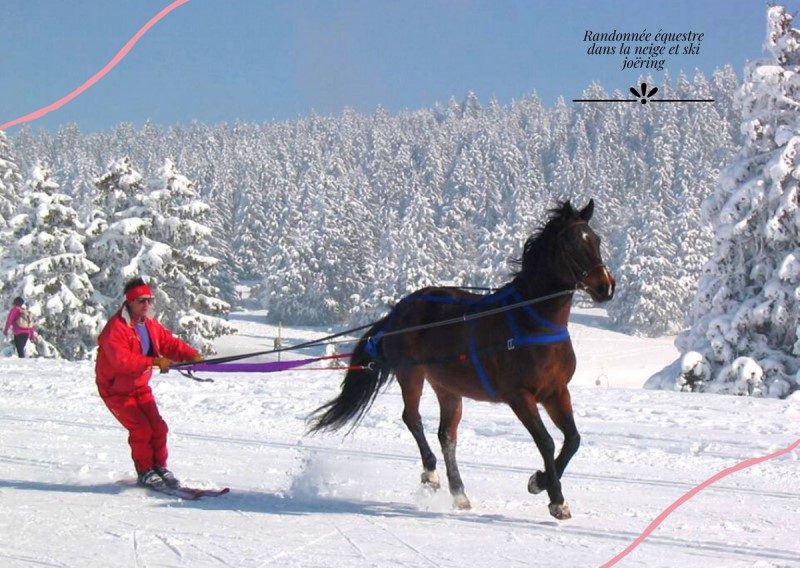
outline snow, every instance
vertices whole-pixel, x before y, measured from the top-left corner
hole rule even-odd
[[[229,496],[189,503],[116,483],[133,476],[125,434],[96,395],[91,363],[59,360],[0,358],[0,566],[407,566],[599,566],[629,545],[659,513],[701,481],[746,459],[774,452],[800,438],[800,398],[782,400],[640,389],[646,378],[678,356],[670,338],[643,339],[608,331],[605,311],[576,309],[570,325],[579,366],[571,389],[582,445],[561,482],[574,518],[561,523],[548,515],[546,496],[526,493],[528,477],[542,462],[529,436],[507,406],[466,401],[458,448],[461,472],[474,509],[455,513],[446,490],[430,496],[419,488],[421,466],[414,442],[400,419],[402,404],[396,383],[380,396],[359,429],[347,439],[337,435],[304,437],[306,414],[338,393],[341,371],[296,371],[272,375],[214,374],[215,383],[195,383],[172,372],[152,380],[161,411],[170,426],[171,467],[185,480],[204,487],[231,486]],[[657,567],[800,566],[798,450],[726,477],[684,504],[619,565]],[[221,355],[271,349],[277,330],[265,324],[263,311],[230,314],[238,333],[215,340]],[[326,328],[282,328],[283,341],[290,345],[330,332]],[[429,389],[423,398],[422,413],[431,442],[435,442],[437,404]],[[558,445],[561,437],[545,417]]]

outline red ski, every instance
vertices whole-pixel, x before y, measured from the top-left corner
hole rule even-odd
[[[144,486],[140,485],[134,480],[126,480],[118,481],[119,484],[132,487],[136,487],[171,496],[186,500],[197,500],[206,497],[216,497],[224,495],[230,492],[230,488],[226,487],[221,489],[205,489],[180,485],[176,487],[169,487],[165,485],[157,486]]]

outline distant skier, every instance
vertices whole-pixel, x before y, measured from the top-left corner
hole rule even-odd
[[[166,373],[173,361],[201,362],[203,358],[195,349],[175,337],[150,314],[154,299],[153,291],[142,278],[136,278],[124,284],[125,303],[110,319],[98,338],[99,347],[96,365],[96,380],[99,394],[113,415],[129,432],[129,442],[139,485],[151,487],[178,486],[179,482],[167,467],[167,425],[159,413],[155,399],[149,385],[153,367],[158,367],[162,373]]]
[[[13,334],[13,341],[19,357],[24,358],[24,350],[29,339],[33,344],[37,342],[35,327],[32,316],[24,304],[24,299],[21,297],[15,297],[12,302],[12,307],[9,312],[7,318],[4,328],[4,333],[7,337],[10,328]]]

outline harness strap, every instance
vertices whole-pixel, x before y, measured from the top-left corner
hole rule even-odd
[[[512,348],[517,346],[538,345],[543,345],[562,342],[570,339],[570,335],[565,328],[562,332],[548,335],[530,336],[515,337],[511,339],[514,341]]]
[[[537,323],[542,326],[559,333],[564,330],[566,330],[566,327],[555,324],[545,319],[530,305],[523,305],[523,310]],[[518,302],[522,302],[524,299],[518,291],[514,290],[514,299]]]
[[[373,336],[368,339],[365,345],[365,350],[372,360],[379,360],[378,346],[380,341],[385,332],[386,331],[382,329]]]
[[[479,379],[484,390],[491,398],[497,398],[497,393],[491,382],[487,372],[481,362],[478,353],[476,335],[474,332],[474,322],[470,326],[469,349],[469,357],[475,370],[478,375]]]

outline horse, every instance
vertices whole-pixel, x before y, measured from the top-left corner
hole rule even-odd
[[[572,517],[559,481],[580,443],[568,388],[577,363],[567,328],[573,294],[578,288],[586,291],[594,302],[606,302],[614,296],[615,280],[601,257],[599,236],[588,226],[595,207],[592,199],[582,210],[577,210],[566,200],[549,211],[549,220],[526,240],[511,281],[494,293],[481,295],[450,287],[426,287],[405,297],[383,318],[375,323],[356,344],[338,396],[313,411],[308,418],[310,432],[335,431],[350,423],[354,429],[393,375],[400,385],[404,407],[402,419],[418,445],[422,462],[421,483],[436,491],[440,486],[435,457],[425,436],[419,406],[425,380],[432,386],[440,407],[438,435],[444,457],[449,488],[455,509],[471,509],[456,461],[457,429],[462,416],[462,398],[507,404],[530,433],[542,457],[545,469],[534,472],[528,480],[528,491],[533,494],[547,490],[550,515],[561,520]],[[539,403],[565,436],[560,452],[555,457],[555,445],[539,414]]]

